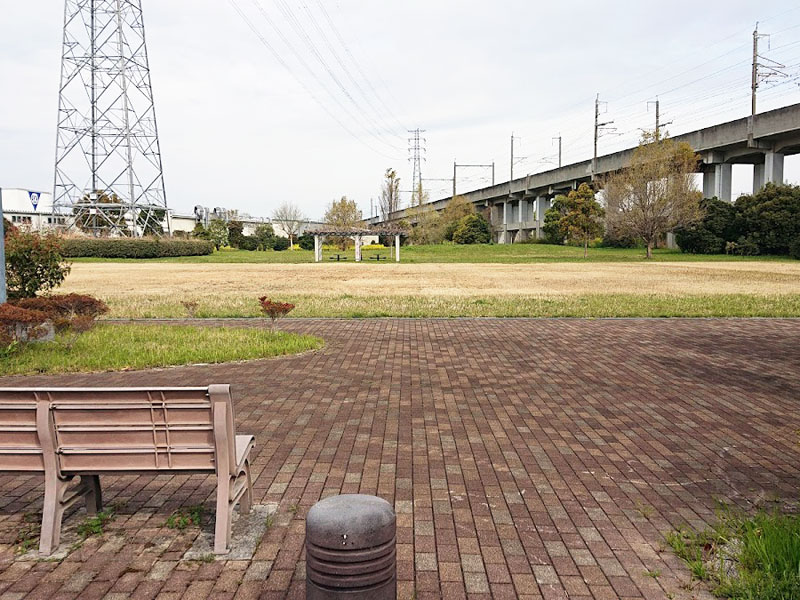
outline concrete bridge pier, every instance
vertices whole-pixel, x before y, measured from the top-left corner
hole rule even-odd
[[[545,212],[550,208],[550,200],[543,196],[538,196],[535,201],[536,203],[536,236],[538,240],[544,237],[543,229]]]
[[[753,174],[753,194],[757,193],[768,183],[782,184],[784,180],[784,154],[772,151],[768,151],[764,153],[764,163],[754,165]]]
[[[724,163],[708,164],[703,172],[703,196],[707,198],[716,197],[721,200],[729,202],[732,200],[732,165]]]

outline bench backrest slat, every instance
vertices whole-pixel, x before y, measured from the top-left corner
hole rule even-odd
[[[44,464],[42,454],[42,448],[38,435],[36,425],[36,402],[27,394],[11,394],[0,403],[0,471],[23,471],[40,472],[44,470]]]
[[[229,385],[205,388],[65,388],[0,390],[0,413],[0,433],[13,428],[2,419],[4,412],[30,425],[30,415],[11,406],[24,405],[33,416],[34,433],[46,460],[53,457],[59,473],[188,470],[214,472],[218,464],[229,464],[235,441],[232,406]],[[214,431],[215,411],[224,415],[222,431]],[[6,462],[11,463],[8,453],[5,461],[0,447],[0,471]],[[35,427],[37,405],[40,411],[38,432]]]

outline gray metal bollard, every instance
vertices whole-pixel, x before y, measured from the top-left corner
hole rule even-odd
[[[333,600],[337,599],[358,600],[395,600],[397,591],[396,576],[396,516],[391,505],[381,498],[365,495],[354,494],[334,496],[320,501],[311,508],[306,519],[306,600]]]

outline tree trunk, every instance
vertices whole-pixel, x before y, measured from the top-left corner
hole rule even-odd
[[[588,249],[588,239],[585,239],[584,242],[584,259],[588,258],[587,257]]]
[[[653,244],[650,240],[648,243],[647,241],[646,254],[646,258],[648,259],[652,259],[652,248]]]

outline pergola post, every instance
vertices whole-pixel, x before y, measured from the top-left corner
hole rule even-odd
[[[361,262],[362,258],[361,247],[362,237],[360,234],[355,235],[355,262]]]
[[[401,237],[399,233],[395,235],[395,244],[396,258],[396,262],[400,263],[400,241]]]
[[[314,234],[314,250],[315,262],[321,262],[321,242],[319,234]]]

